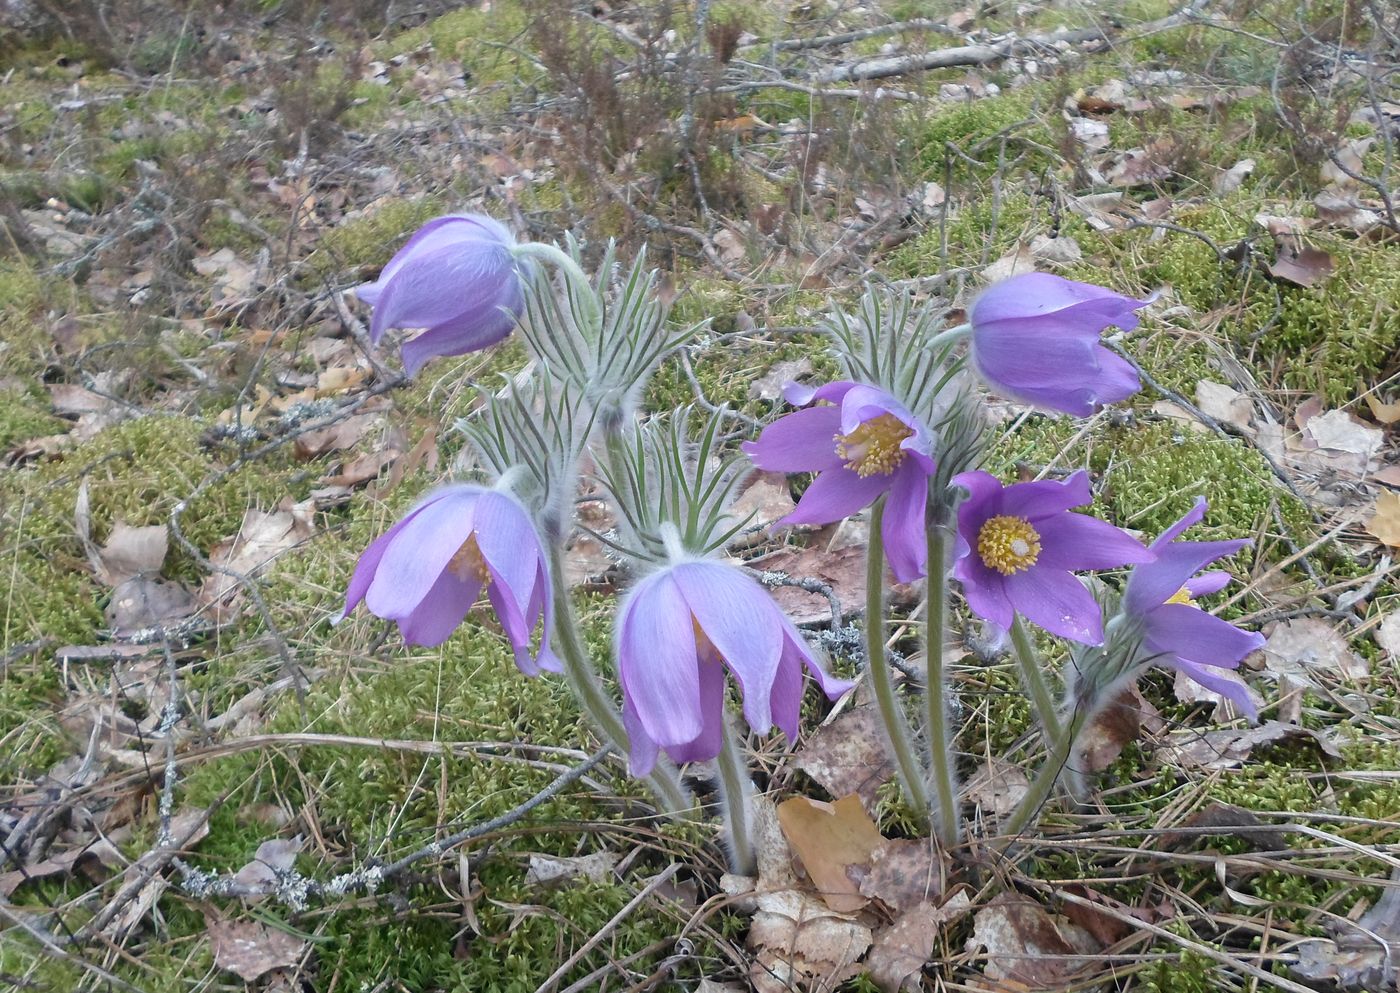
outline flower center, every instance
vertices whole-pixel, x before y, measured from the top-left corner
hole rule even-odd
[[[886,413],[861,423],[856,429],[848,434],[835,436],[837,455],[846,461],[848,467],[862,477],[891,473],[906,457],[901,442],[914,434],[914,430],[893,414]]]
[[[1184,586],[1163,603],[1178,604],[1189,606],[1197,606],[1187,587]]]
[[[980,557],[988,567],[1008,576],[1027,569],[1034,565],[1041,550],[1040,535],[1026,518],[1000,515],[988,519],[982,526],[979,532],[977,550]]]
[[[695,639],[697,658],[702,661],[719,658],[719,653],[714,645],[702,628],[697,618],[692,613],[692,623]]]
[[[456,576],[464,581],[488,582],[490,577],[487,565],[473,534],[466,539],[449,561],[448,567]]]

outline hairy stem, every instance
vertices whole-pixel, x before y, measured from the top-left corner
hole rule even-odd
[[[1005,848],[1039,815],[1068,764],[1079,735],[1086,723],[1089,712],[1086,708],[1078,708],[1072,713],[1068,724],[1062,726],[1053,740],[1049,755],[1032,782],[1027,792],[1001,829],[1002,838],[998,847]]]
[[[551,580],[553,589],[555,613],[555,633],[559,653],[564,663],[566,681],[583,710],[608,741],[624,753],[628,753],[628,740],[621,714],[595,672],[579,631],[565,582],[562,555],[556,550],[551,557]],[[679,815],[694,808],[693,799],[681,781],[678,770],[663,757],[659,757],[657,763],[647,779],[667,813]]]
[[[956,844],[959,836],[958,796],[956,762],[947,710],[948,680],[943,658],[946,622],[947,582],[947,531],[940,519],[934,519],[927,528],[927,560],[925,646],[927,673],[926,695],[933,795],[931,817],[936,837],[946,848]]]
[[[756,869],[756,857],[751,838],[752,806],[755,791],[737,737],[726,720],[722,737],[722,746],[718,759],[722,806],[728,834],[730,865],[731,871],[739,875],[753,875]]]
[[[1015,653],[1026,688],[1031,697],[1043,730],[1046,741],[1053,746],[1061,737],[1062,727],[1053,696],[1024,621],[1020,616],[1015,615],[1010,633]]]
[[[872,508],[867,556],[867,578],[865,632],[867,665],[890,752],[895,762],[906,797],[920,814],[930,809],[925,782],[925,773],[917,757],[903,710],[894,690],[891,671],[885,648],[884,605],[885,561],[881,531],[885,499],[882,495]]]

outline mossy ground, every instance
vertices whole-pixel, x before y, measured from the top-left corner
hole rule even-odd
[[[246,78],[201,77],[199,56],[157,31],[123,71],[63,39],[26,48],[7,84],[0,192],[17,209],[91,213],[109,246],[84,264],[0,250],[0,452],[71,428],[53,412],[46,384],[92,385],[95,372],[135,369],[123,398],[135,415],[61,451],[0,470],[0,568],[6,591],[0,645],[47,645],[9,657],[0,682],[1,769],[20,797],[54,764],[84,749],[57,717],[79,683],[115,687],[107,662],[68,672],[53,662],[53,646],[101,644],[109,591],[92,574],[77,526],[81,492],[91,533],[100,543],[115,522],[157,524],[200,487],[182,517],[189,540],[204,552],[236,533],[246,510],[306,499],[338,455],[301,461],[287,448],[242,465],[237,441],[210,436],[217,414],[281,371],[316,372],[297,329],[335,317],[327,295],[371,277],[413,228],[445,209],[489,209],[553,238],[562,227],[638,240],[652,211],[685,226],[698,223],[687,171],[671,160],[639,213],[602,194],[584,168],[560,168],[537,136],[569,94],[530,48],[528,9],[512,2],[458,10],[371,38],[335,27],[310,63],[266,32],[238,36],[252,54]],[[830,296],[844,299],[868,266],[892,281],[956,272],[947,290],[965,303],[979,268],[1043,233],[1075,238],[1085,258],[1059,271],[1137,294],[1165,286],[1166,299],[1124,347],[1165,387],[1189,395],[1230,356],[1288,410],[1306,393],[1346,405],[1400,372],[1400,261],[1394,241],[1317,227],[1307,239],[1335,259],[1333,274],[1311,289],[1271,280],[1256,214],[1312,217],[1319,161],[1287,134],[1258,93],[1187,109],[1165,105],[1108,119],[1112,148],[1128,149],[1168,135],[1181,150],[1173,176],[1135,198],[1171,197],[1173,227],[1096,231],[1065,199],[1091,190],[1061,109],[1076,92],[1138,69],[1190,68],[1229,88],[1269,83],[1271,46],[1193,25],[1027,75],[1022,65],[986,69],[1000,96],[887,105],[756,88],[723,104],[723,151],[703,164],[733,228],[750,233],[748,283],[713,273],[683,234],[650,228],[678,284],[677,321],[711,320],[711,338],[692,363],[706,398],[762,419],[774,409],[748,389],[775,362],[809,356],[818,379],[836,368],[813,333],[764,339],[763,326],[810,327]],[[358,552],[452,466],[463,444],[446,426],[471,403],[461,378],[483,382],[526,361],[518,342],[488,355],[437,363],[393,395],[392,421],[415,441],[439,424],[439,469],[415,471],[388,493],[317,513],[317,532],[260,580],[273,622],[298,664],[318,676],[303,694],[275,694],[253,710],[256,733],[282,736],[269,746],[192,758],[182,766],[178,803],[211,810],[209,833],[190,858],[206,870],[237,870],[268,837],[304,835],[298,868],[317,877],[411,851],[455,828],[502,814],[547,784],[554,770],[495,756],[339,745],[309,735],[439,742],[521,742],[586,750],[595,746],[559,681],[520,678],[491,622],[472,619],[440,649],[405,649],[386,624],[362,614],[332,626]],[[645,816],[646,793],[615,767],[471,849],[467,876],[448,858],[385,897],[315,907],[284,922],[314,938],[314,990],[531,990],[616,914],[657,867],[679,859],[709,892],[722,862],[710,825],[670,827]],[[1201,537],[1254,536],[1255,546],[1229,563],[1240,576],[1265,572],[1317,536],[1320,525],[1245,439],[1198,433],[1155,414],[1148,393],[1090,427],[1036,415],[995,440],[988,467],[1008,478],[1020,467],[1089,467],[1097,482],[1095,513],[1152,536],[1204,495],[1212,502]],[[1379,732],[1400,716],[1396,681],[1378,674],[1365,688],[1367,733],[1337,761],[1300,746],[1260,751],[1243,768],[1205,775],[1162,765],[1147,744],[1130,746],[1105,775],[1096,825],[1121,832],[1103,852],[1092,843],[1034,852],[1033,875],[1058,882],[1117,878],[1123,849],[1151,842],[1149,828],[1215,801],[1265,813],[1328,814],[1355,820],[1326,828],[1358,845],[1384,844],[1400,801],[1394,785],[1345,772],[1395,769],[1396,749]],[[1278,844],[1319,854],[1229,876],[1288,935],[1324,934],[1326,919],[1374,899],[1383,864],[1291,832]],[[672,907],[627,917],[563,982],[656,945],[637,968],[643,976],[684,932],[694,953],[671,976],[680,989],[728,971],[738,915]],[[170,891],[106,966],[144,990],[186,990],[215,976],[204,931],[209,906]],[[199,637],[181,680],[201,721],[284,675],[262,619],[247,609],[239,620]],[[1254,912],[1221,888],[1211,862],[1165,856],[1156,879],[1100,883],[1114,899],[1200,909],[1176,928],[1195,941],[1243,948],[1215,919]],[[960,674],[966,751],[1033,750],[1029,709],[1011,667],[995,663]],[[858,196],[945,184],[949,208],[907,215],[893,237],[828,270],[812,244],[839,243]],[[826,188],[786,185],[740,164],[793,119],[824,133],[804,154],[830,170]],[[223,247],[250,261],[263,252],[274,274],[231,322],[190,263]],[[638,851],[622,878],[545,890],[524,883],[528,856]],[[46,956],[12,930],[0,937],[0,973],[45,990],[93,982],[74,961]],[[1122,987],[1138,991],[1222,989],[1217,963],[1190,952],[1126,969]],[[21,886],[12,902],[76,929],[97,907],[86,876]],[[811,33],[803,12],[723,3],[713,13],[765,39]],[[689,380],[674,359],[650,383],[648,405],[665,410],[693,399]],[[1157,675],[1143,689],[1173,726],[1210,727],[1208,711],[1179,703]],[[988,16],[986,29],[1031,31],[1081,23],[1060,10]],[[1354,718],[1330,690],[1305,697],[1304,723],[1323,729]],[[156,805],[143,791],[122,850],[135,859],[152,844]],[[1324,581],[1352,580],[1366,569],[1342,549],[1322,548],[1310,558]],[[286,355],[263,364],[239,344],[250,329],[286,332]],[[608,601],[580,598],[594,652],[607,654]],[[897,85],[931,96],[968,76],[961,68],[900,79]],[[195,559],[173,543],[163,575],[195,585],[203,573]],[[1215,194],[1211,181],[1246,156],[1257,169],[1236,192]],[[631,44],[591,24],[599,60],[628,58]],[[745,220],[773,207],[783,243],[764,243]],[[1270,594],[1255,589],[1229,608],[1231,618],[1266,612]],[[1119,17],[1146,20],[1170,13],[1166,3],[1120,5]],[[1239,839],[1211,839],[1185,851],[1240,855]],[[1371,602],[1397,607],[1400,592],[1383,582]],[[1273,588],[1313,581],[1294,563]],[[888,17],[927,16],[922,5],[891,4]],[[140,275],[151,289],[138,303],[122,280]],[[77,345],[54,333],[64,317],[78,324]],[[124,241],[154,211],[166,224]],[[908,826],[892,797],[884,827]],[[1377,646],[1362,638],[1356,648],[1379,665]]]

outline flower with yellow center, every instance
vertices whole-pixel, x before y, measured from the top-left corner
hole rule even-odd
[[[1026,570],[1035,564],[1041,550],[1040,535],[1026,518],[1001,515],[986,520],[979,532],[977,549],[979,555],[987,566],[1007,576]]]
[[[893,414],[886,413],[863,422],[853,431],[835,436],[837,455],[845,461],[846,466],[863,478],[876,475],[887,475],[893,472],[907,456],[901,442],[914,435],[914,430]]]
[[[1189,606],[1199,606],[1195,602],[1188,588],[1184,586],[1166,600],[1165,603]]]

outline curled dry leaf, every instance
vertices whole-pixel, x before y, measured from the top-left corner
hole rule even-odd
[[[106,542],[99,551],[101,570],[100,579],[109,586],[116,586],[139,574],[160,572],[168,549],[168,537],[166,524],[143,527],[132,527],[118,520],[113,526]]]
[[[783,389],[789,384],[812,372],[813,368],[811,360],[805,356],[797,359],[777,362],[762,376],[752,382],[749,387],[748,394],[749,398],[776,401],[783,397]]]
[[[932,901],[936,902],[942,894],[945,874],[943,857],[930,838],[888,839],[872,853],[868,870],[860,882],[860,894],[876,900],[895,915]]]
[[[735,524],[746,520],[744,527],[731,542],[731,546],[743,546],[767,541],[767,528],[794,510],[795,504],[792,499],[786,475],[779,473],[755,472],[745,482],[745,486],[728,510],[728,515]]]
[[[195,600],[191,593],[183,584],[145,575],[138,575],[130,578],[117,585],[104,612],[107,623],[116,637],[127,638],[137,632],[159,628],[190,616],[195,610]]]
[[[1375,512],[1366,525],[1366,530],[1383,544],[1395,548],[1400,548],[1400,493],[1382,492],[1376,499]]]
[[[1344,991],[1366,991],[1395,988],[1395,960],[1400,954],[1400,884],[1400,870],[1393,870],[1389,886],[1383,888],[1380,899],[1353,924],[1334,917],[1333,938],[1307,941],[1298,946],[1298,959],[1293,968],[1295,973],[1307,981],[1328,984]]]
[[[1164,723],[1155,707],[1141,695],[1136,686],[1132,685],[1120,692],[1115,699],[1102,708],[1080,737],[1079,746],[1080,767],[1086,772],[1095,773],[1104,771],[1120,756],[1124,748],[1138,738],[1144,729],[1152,733],[1160,731]]]
[[[1243,431],[1248,431],[1254,418],[1254,407],[1249,398],[1228,385],[1202,380],[1196,384],[1196,396],[1197,404],[1204,413],[1222,423],[1229,424]]]
[[[314,504],[310,501],[294,505],[288,498],[276,511],[268,512],[252,509],[246,511],[238,534],[217,544],[209,555],[211,562],[249,578],[257,577],[278,556],[311,537],[315,530],[312,518]],[[199,602],[212,605],[224,605],[237,590],[239,580],[226,572],[216,572],[207,577],[199,592]]]
[[[876,851],[886,843],[857,796],[849,795],[831,804],[799,796],[791,798],[778,805],[777,812],[782,831],[822,898],[831,909],[843,913],[853,912],[865,906],[870,900],[860,892],[860,879],[865,873]]]
[[[1064,918],[1050,915],[1038,904],[1022,896],[1002,893],[974,915],[974,933],[966,944],[970,953],[985,949],[984,975],[995,982],[1012,982],[1022,989],[1055,990],[1065,988],[1070,978],[1091,964],[1082,956],[1095,954],[1102,949],[1088,932]]]
[[[1182,830],[1167,831],[1160,838],[1160,843],[1167,848],[1188,847],[1204,838],[1221,836],[1242,838],[1258,849],[1269,849],[1279,837],[1277,832],[1260,829],[1264,822],[1253,811],[1217,801],[1213,801],[1196,812],[1179,826]]]
[[[1400,610],[1394,610],[1383,619],[1376,632],[1376,639],[1379,646],[1395,660],[1400,662]]]
[[[1238,162],[1228,170],[1221,173],[1214,178],[1212,185],[1215,192],[1221,195],[1227,195],[1234,192],[1240,188],[1244,181],[1255,169],[1256,163],[1254,159],[1246,158]]]
[[[921,988],[919,980],[922,968],[932,955],[940,930],[970,911],[971,902],[965,891],[959,889],[940,907],[927,902],[920,903],[906,911],[891,925],[877,932],[865,966],[870,979],[886,993],[897,993],[901,990],[915,991]]]
[[[266,893],[275,888],[280,873],[291,869],[303,843],[301,835],[297,835],[289,839],[270,839],[260,844],[252,859],[233,876],[235,882],[258,893]]]
[[[1237,768],[1250,759],[1256,747],[1273,745],[1292,740],[1303,740],[1316,744],[1323,754],[1335,758],[1341,757],[1341,750],[1330,737],[1306,728],[1277,721],[1269,721],[1255,728],[1243,729],[1226,729],[1203,732],[1192,729],[1184,729],[1171,733],[1159,748],[1159,755],[1166,761],[1181,768],[1211,770]]]
[[[1400,401],[1392,402],[1385,402],[1374,394],[1368,393],[1365,399],[1374,419],[1385,426],[1400,422]]]
[[[609,879],[620,858],[617,853],[602,851],[579,857],[549,857],[531,854],[525,881],[528,886],[557,887],[574,880],[601,882]]]
[[[272,928],[262,923],[214,918],[209,920],[207,927],[215,965],[239,976],[246,982],[251,983],[274,969],[295,967],[300,961],[307,947],[307,941],[285,931]]]
[[[1276,257],[1273,262],[1266,264],[1266,268],[1270,275],[1305,288],[1309,288],[1332,273],[1335,263],[1331,255],[1323,250],[1279,239]]]

